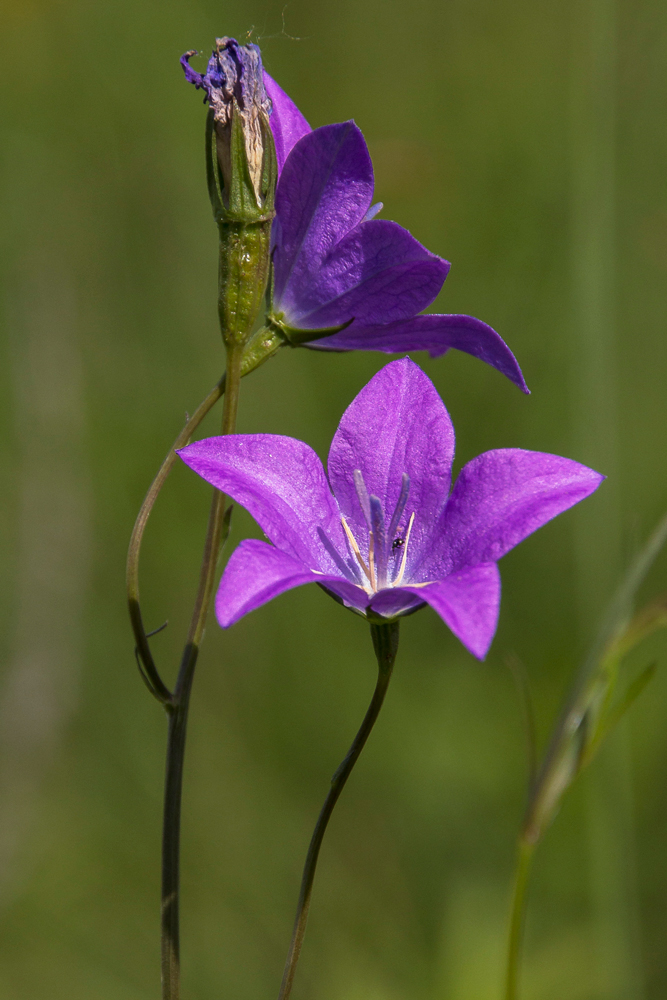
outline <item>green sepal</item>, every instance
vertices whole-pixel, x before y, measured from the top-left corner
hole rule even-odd
[[[228,194],[228,204],[226,208],[226,217],[223,221],[233,221],[253,223],[260,221],[264,216],[263,209],[259,206],[251,177],[247,156],[243,126],[243,121],[237,102],[233,99],[232,106],[230,148],[231,174],[231,188]]]
[[[219,546],[217,558],[217,562],[219,563],[221,559],[231,531],[231,521],[234,508],[234,504],[232,502],[226,507],[221,524]]]
[[[234,505],[230,504],[226,509],[222,521],[220,537],[220,554],[221,554],[228,539],[231,528],[231,521]]]
[[[254,370],[275,354],[286,344],[283,337],[267,326],[263,326],[251,336],[244,349],[241,365],[241,375],[244,376]]]
[[[274,139],[269,120],[266,116],[260,115],[260,124],[264,154],[263,157],[263,166],[261,184],[261,191],[264,213],[273,216],[275,212],[275,195],[278,178],[278,165]]]
[[[208,190],[215,220],[220,223],[225,209],[222,192],[223,188],[223,182],[217,156],[217,143],[214,125],[214,112],[209,109],[206,120],[205,139],[206,169]]]
[[[340,325],[332,327],[316,329],[303,329],[293,327],[286,323],[282,317],[270,312],[267,317],[267,324],[277,330],[283,337],[287,344],[293,347],[298,347],[312,341],[334,335],[349,327],[354,320],[354,317]]]
[[[278,174],[275,145],[268,118],[260,115],[260,128],[262,136],[263,158],[261,181],[261,205],[258,202],[250,174],[243,129],[243,120],[237,104],[234,100],[230,128],[230,152],[231,184],[226,188],[218,157],[218,144],[213,111],[207,113],[205,137],[207,184],[214,217],[219,226],[229,223],[254,224],[272,219],[275,213],[275,190]]]

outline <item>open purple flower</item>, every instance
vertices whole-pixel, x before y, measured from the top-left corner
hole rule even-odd
[[[274,140],[279,175],[273,231],[274,284],[268,321],[292,344],[327,350],[376,350],[389,353],[425,350],[434,358],[453,348],[474,355],[500,371],[524,391],[528,391],[517,361],[505,342],[490,326],[473,317],[457,314],[418,315],[436,299],[450,268],[449,263],[426,249],[396,222],[374,219],[382,204],[372,205],[374,181],[371,159],[361,130],[351,121],[313,130],[292,100],[264,70],[262,89],[256,81],[261,63],[257,46],[239,46],[232,38],[219,40],[204,74],[197,73],[188,63],[194,52],[187,52],[181,60],[187,80],[203,90],[212,108],[224,107],[235,87],[243,87],[246,78],[253,81],[252,94],[263,108],[265,95],[271,105],[270,124]]]
[[[496,631],[501,585],[496,561],[533,531],[595,490],[604,477],[576,462],[553,455],[515,449],[488,451],[464,466],[450,494],[455,434],[447,411],[429,378],[409,358],[389,363],[370,381],[344,413],[328,454],[328,482],[320,458],[302,441],[270,434],[239,435],[202,440],[179,451],[181,458],[206,480],[248,509],[272,543],[245,539],[231,556],[221,580],[216,602],[217,619],[224,628],[288,589],[307,583],[318,583],[346,606],[363,615],[391,620],[429,603],[470,652],[483,659]]]
[[[397,223],[373,218],[382,205],[372,205],[374,181],[371,159],[361,131],[352,121],[323,127],[297,137],[306,121],[287,112],[292,102],[284,95],[275,105],[281,137],[284,118],[295,124],[290,133],[294,142],[283,163],[276,193],[276,216],[273,229],[274,288],[270,318],[292,342],[326,350],[377,350],[389,353],[426,349],[433,358],[455,348],[487,361],[527,393],[526,384],[514,355],[496,332],[486,324],[470,316],[455,314],[417,315],[435,300],[449,271],[450,263],[430,252]],[[317,339],[317,330],[329,335]],[[273,112],[270,122],[276,136]]]

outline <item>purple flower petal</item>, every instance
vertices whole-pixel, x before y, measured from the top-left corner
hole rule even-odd
[[[338,507],[332,495],[319,457],[304,443],[288,437],[264,434],[215,437],[195,442],[178,452],[184,462],[207,481],[247,509],[271,541],[286,553],[312,570],[318,570],[343,577],[349,574],[354,577],[354,570],[347,569],[347,563],[352,564],[342,527]]]
[[[298,140],[311,131],[310,125],[294,103],[269,74],[264,71],[264,81],[266,92],[272,104],[272,109],[270,117],[270,125],[274,139],[279,175],[282,170],[287,157]]]
[[[474,459],[463,468],[457,480],[435,536],[432,553],[419,569],[421,580],[436,579],[460,568],[498,559],[539,527],[594,492],[605,477],[574,461],[554,455],[517,449],[501,449],[487,452]]]
[[[390,618],[402,615],[424,605],[425,601],[423,596],[417,594],[417,587],[414,593],[403,587],[392,587],[378,591],[370,600],[370,606],[373,612],[383,617]]]
[[[297,305],[290,309],[285,302],[280,304],[289,325],[309,329],[320,329],[341,325],[353,318],[360,323],[385,323],[413,316],[429,305],[439,293],[451,265],[427,250],[404,229],[394,222],[379,220],[362,223],[342,239],[308,276],[308,280],[300,289],[294,288]]]
[[[354,481],[354,470],[361,470],[367,492],[378,497],[382,503],[388,524],[401,493],[404,473],[410,477],[410,490],[400,524],[403,530],[411,514],[416,513],[409,546],[408,567],[432,531],[449,491],[454,445],[454,431],[447,411],[430,379],[409,358],[388,363],[362,390],[345,412],[332,442],[328,460],[329,479],[338,503],[363,551],[368,543],[368,529]]]
[[[223,628],[228,628],[246,614],[288,590],[307,583],[321,583],[334,587],[348,605],[365,607],[368,598],[362,589],[335,576],[331,577],[314,572],[301,562],[273,546],[259,540],[245,540],[239,545],[230,558],[222,577],[216,597],[215,607],[217,620]]]
[[[318,576],[315,582],[322,586],[345,606],[365,614],[371,601],[369,595],[362,587],[342,578]]]
[[[427,350],[431,357],[438,357],[453,348],[470,354],[484,361],[505,375],[524,392],[529,392],[518,364],[512,352],[502,339],[491,327],[474,317],[457,314],[428,314],[381,325],[364,325],[356,321],[343,331],[323,339],[310,342],[306,345],[310,348],[329,350],[375,350],[390,353],[404,353],[410,351]]]
[[[499,570],[494,561],[459,571],[441,580],[418,587],[407,586],[402,589],[419,597],[431,606],[468,650],[481,661],[486,655],[496,630],[499,612],[501,583]]]
[[[277,226],[274,259],[274,302],[277,310],[297,311],[300,300],[324,258],[347,233],[362,221],[371,204],[373,189],[373,172],[370,157],[362,134],[353,121],[320,128],[303,136],[294,146],[284,166],[276,191]]]

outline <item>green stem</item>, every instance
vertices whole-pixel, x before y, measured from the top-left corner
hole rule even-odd
[[[317,821],[311,840],[303,872],[296,917],[279,995],[279,1000],[287,1000],[290,995],[305,933],[314,879],[319,853],[326,829],[337,801],[361,753],[380,712],[390,681],[398,647],[399,625],[396,621],[389,623],[371,623],[371,634],[378,664],[378,678],[372,699],[361,726],[354,739],[346,756],[331,780],[331,786]]]
[[[170,449],[148,491],[135,522],[128,551],[126,575],[129,611],[141,673],[154,696],[165,705],[170,703],[173,696],[162,680],[153,659],[142,618],[139,594],[139,557],[145,528],[157,498],[177,458],[176,451],[186,446],[199,425],[225,391],[227,371],[190,418]],[[277,352],[284,343],[284,339],[277,332],[263,326],[250,340],[244,349],[240,362],[240,377],[245,376],[260,366]],[[238,390],[237,384],[236,399],[229,403],[229,413],[236,413]]]
[[[200,573],[199,585],[187,639],[174,692],[166,706],[169,715],[163,824],[162,861],[162,1000],[178,1000],[180,994],[179,915],[180,826],[183,770],[189,702],[196,664],[215,579],[215,572],[220,545],[225,503],[224,495],[216,490],[213,495]],[[242,349],[228,349],[226,387],[221,434],[231,434],[235,429],[241,371]]]
[[[520,958],[526,907],[526,892],[535,845],[521,836],[518,847],[511,912],[508,948],[505,1000],[518,1000],[518,989]]]
[[[126,575],[129,612],[137,650],[137,654],[153,693],[161,702],[168,704],[173,696],[163,682],[153,659],[142,619],[139,595],[139,556],[145,528],[157,498],[177,458],[176,451],[188,444],[192,435],[208,413],[225,391],[226,372],[194,413],[178,436],[162,464],[146,495],[134,525],[128,552]]]

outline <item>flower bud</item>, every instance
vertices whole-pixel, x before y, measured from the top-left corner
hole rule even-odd
[[[197,52],[189,51],[180,59],[187,80],[205,91],[205,98],[210,108],[207,125],[207,158],[209,170],[209,186],[216,220],[226,216],[256,217],[258,213],[273,212],[273,197],[277,175],[274,143],[269,121],[271,103],[266,93],[260,51],[256,45],[242,46],[233,38],[218,39],[205,73],[200,75],[189,64],[189,59]]]
[[[219,311],[222,334],[227,347],[243,347],[249,339],[263,300],[269,274],[271,226],[274,215],[274,197],[277,180],[277,166],[274,142],[269,122],[271,103],[266,94],[260,51],[256,45],[241,46],[232,38],[218,39],[204,75],[196,73],[188,63],[195,51],[185,53],[181,61],[187,80],[205,91],[205,100],[209,105],[206,132],[207,179],[213,210],[220,234]]]

